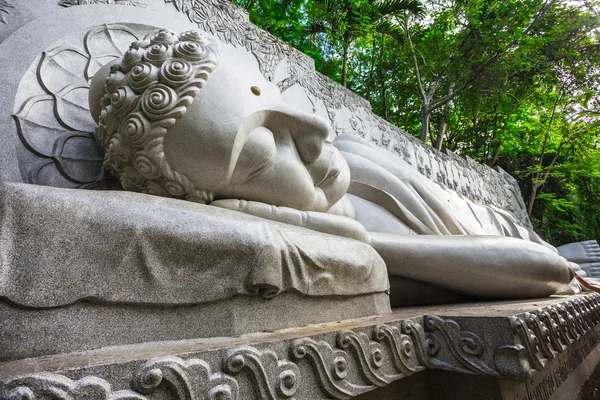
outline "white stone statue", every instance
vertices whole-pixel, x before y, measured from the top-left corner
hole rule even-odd
[[[235,55],[227,48],[220,49],[197,32],[173,33],[164,29],[148,40],[134,43],[122,59],[105,66],[93,78],[90,93],[90,109],[99,126],[98,134],[107,150],[104,166],[118,175],[125,189],[209,204],[370,243],[385,261],[392,280],[392,296],[398,304],[414,301],[401,295],[416,285],[431,284],[428,290],[435,299],[448,294],[443,290],[485,298],[520,298],[548,296],[560,290],[574,278],[570,264],[532,231],[516,224],[509,214],[492,208],[478,205],[425,178],[399,157],[356,137],[339,137],[332,144],[329,125],[324,119],[292,108],[280,99],[278,88],[265,80],[258,69],[237,62]]]

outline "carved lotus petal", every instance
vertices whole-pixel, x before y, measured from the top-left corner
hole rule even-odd
[[[93,132],[96,126],[96,124],[90,114],[88,99],[89,89],[87,85],[75,85],[67,86],[55,95],[56,99],[56,116],[60,123],[65,126],[74,131]]]
[[[34,184],[57,187],[70,188],[82,188],[81,184],[73,182],[66,178],[58,170],[54,161],[50,159],[42,159],[31,166],[28,171],[28,182]]]
[[[26,102],[18,113],[14,116],[17,122],[18,132],[22,141],[31,151],[40,156],[51,157],[54,142],[60,136],[64,134],[68,130],[58,122],[54,116],[55,101],[53,97],[49,95],[33,97]]]
[[[91,133],[82,133],[72,133],[58,138],[55,144],[56,153],[55,157],[59,163],[63,171],[70,179],[83,184],[97,181],[102,175],[103,152]]]
[[[103,153],[100,146],[95,142],[93,131],[94,124],[86,107],[78,104],[80,95],[87,96],[88,87],[86,85],[77,87],[67,87],[54,96],[50,95],[37,96],[29,99],[15,115],[19,136],[24,145],[36,155],[45,159],[32,164],[27,172],[29,182],[37,184],[65,187],[79,187],[97,182],[102,173],[102,165]]]
[[[41,85],[48,94],[56,94],[62,91],[67,87],[72,86],[83,86],[87,85],[86,77],[83,75],[89,60],[88,56],[82,51],[74,47],[68,46],[58,46],[42,54],[38,74]]]
[[[130,28],[119,25],[106,25],[93,28],[86,35],[84,40],[85,44],[85,48],[89,55],[89,62],[85,71],[85,78],[90,79],[103,66],[114,59],[122,57],[124,53],[132,42],[139,39]]]

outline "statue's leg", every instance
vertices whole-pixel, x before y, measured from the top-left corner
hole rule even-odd
[[[389,275],[413,279],[468,295],[485,298],[523,298],[544,297],[556,293],[566,286],[573,278],[572,270],[566,260],[545,247],[525,240],[495,236],[450,236],[416,235],[405,236],[390,234],[372,233],[372,245],[386,262]]]

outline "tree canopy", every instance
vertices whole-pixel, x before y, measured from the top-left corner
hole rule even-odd
[[[370,101],[374,112],[439,149],[448,149],[492,166],[499,165],[518,179],[535,229],[554,245],[586,239],[600,239],[600,152],[597,147],[600,134],[600,61],[599,22],[600,2],[596,0],[375,0],[234,0],[249,12],[252,22],[314,58],[317,69]]]

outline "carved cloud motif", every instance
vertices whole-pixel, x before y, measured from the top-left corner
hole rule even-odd
[[[45,94],[32,97],[25,101],[14,116],[19,136],[25,147],[39,158],[38,162],[30,166],[27,172],[29,183],[76,188],[91,188],[99,186],[103,177],[103,147],[98,143],[94,132],[96,125],[91,116],[88,104],[89,81],[98,70],[108,62],[123,55],[122,48],[127,48],[129,43],[139,38],[129,29],[118,25],[104,25],[90,29],[83,39],[83,48],[73,45],[58,46],[43,52],[37,67],[37,83]]]

